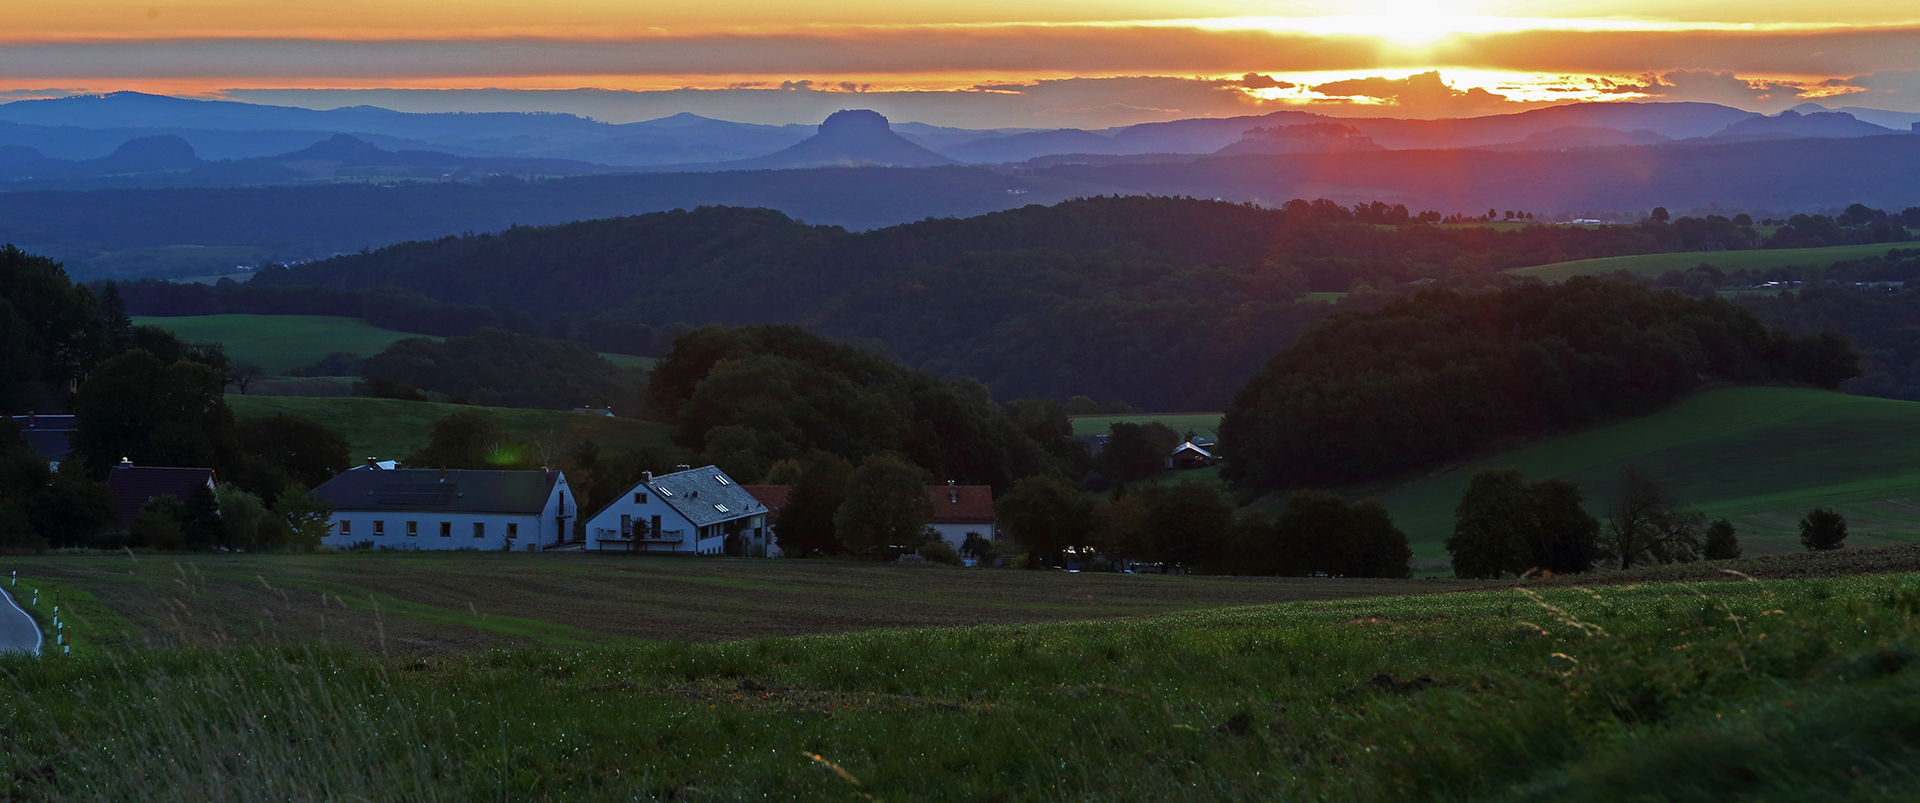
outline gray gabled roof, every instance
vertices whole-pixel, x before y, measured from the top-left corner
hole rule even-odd
[[[536,514],[543,511],[561,472],[553,471],[445,470],[443,479],[440,468],[344,471],[314,490],[316,496],[333,504],[338,511],[446,512]]]
[[[650,489],[651,493],[697,526],[702,526],[768,512],[764,506],[717,467],[709,466],[653,477],[651,481],[639,483]]]

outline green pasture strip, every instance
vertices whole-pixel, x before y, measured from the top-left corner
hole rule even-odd
[[[138,650],[47,661],[0,657],[0,798],[39,799],[180,799],[203,796],[368,799],[630,800],[635,799],[1589,801],[1912,799],[1920,786],[1920,575],[1887,575],[1811,580],[1503,589],[1432,596],[1293,603],[1115,621],[886,631],[717,643],[653,642],[614,647],[505,649],[457,658],[393,656],[309,643],[220,650]]]
[[[1643,275],[1658,275],[1670,270],[1685,271],[1701,264],[1711,264],[1727,272],[1743,269],[1761,270],[1791,266],[1826,266],[1837,262],[1884,255],[1891,249],[1911,244],[1867,244],[1813,248],[1669,253],[1634,255],[1579,260],[1513,269],[1508,273],[1556,281],[1580,275],[1608,274],[1620,271]]]
[[[1181,434],[1191,431],[1204,437],[1212,438],[1217,431],[1222,414],[1218,412],[1197,412],[1164,414],[1150,413],[1113,415],[1069,416],[1074,435],[1095,435],[1108,434],[1112,423],[1125,423],[1142,424],[1153,422],[1161,423]]]
[[[136,317],[134,323],[158,326],[187,341],[209,341],[222,343],[228,354],[239,362],[260,364],[269,374],[280,374],[293,366],[310,364],[333,352],[350,352],[365,356],[375,355],[397,340],[423,336],[379,328],[357,318],[328,316],[227,314],[219,315],[174,317]]]
[[[356,459],[367,456],[396,460],[428,442],[434,422],[455,411],[473,411],[489,416],[517,438],[531,440],[555,440],[563,445],[592,438],[603,452],[621,452],[646,445],[665,445],[669,437],[665,426],[653,422],[564,411],[488,407],[356,397],[339,398],[244,396],[226,396],[238,420],[244,421],[283,413],[311,419],[346,434]]]
[[[241,362],[260,364],[268,374],[280,374],[293,366],[308,365],[333,352],[351,352],[366,358],[382,351],[397,340],[420,337],[440,341],[442,337],[400,332],[376,327],[359,318],[331,316],[226,314],[220,315],[168,317],[135,317],[134,323],[159,326],[186,340],[222,342],[230,356]],[[603,353],[599,355],[620,367],[652,368],[655,358]]]
[[[1910,445],[1920,441],[1920,404],[1798,388],[1727,388],[1700,393],[1663,412],[1553,439],[1483,459],[1380,495],[1400,528],[1408,534],[1418,561],[1445,559],[1444,540],[1451,533],[1453,512],[1473,473],[1483,468],[1517,467],[1532,480],[1560,477],[1579,482],[1589,511],[1600,516],[1611,499],[1620,467],[1636,464],[1666,486],[1676,497],[1715,515],[1743,515],[1769,509],[1794,511],[1795,517],[1814,506],[1873,499],[1920,497],[1920,452]]]
[[[233,276],[238,281],[247,281],[253,273],[234,273],[232,269],[242,266],[255,266],[277,258],[276,251],[250,246],[229,246],[176,245],[169,246],[133,248],[104,252],[83,261],[84,272],[90,275],[113,277],[158,277],[213,273],[217,272]]]
[[[606,353],[602,352],[598,355],[619,367],[626,368],[633,368],[652,369],[657,362],[656,358],[633,355]]]

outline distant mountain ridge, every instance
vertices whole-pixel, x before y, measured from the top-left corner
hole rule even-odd
[[[491,175],[587,175],[622,171],[624,169],[567,160],[508,157],[465,157],[423,150],[388,151],[348,134],[338,134],[302,149],[273,156],[214,161],[201,159],[186,139],[170,134],[129,139],[112,153],[95,159],[71,160],[49,158],[28,146],[0,146],[0,190],[139,188],[194,186],[239,186],[293,183],[351,177],[371,180],[413,178],[442,179],[454,170],[476,177]]]
[[[642,122],[611,124],[569,114],[506,112],[466,113],[413,113],[363,106],[324,110],[124,93],[0,103],[0,144],[33,147],[49,158],[76,160],[104,157],[129,139],[170,134],[187,140],[203,159],[275,157],[337,134],[348,134],[390,151],[434,151],[456,156],[558,159],[619,167],[728,170],[864,164],[927,166],[946,163],[1001,164],[1060,159],[1064,154],[1121,158],[1165,153],[1172,160],[1229,149],[1261,150],[1262,142],[1238,146],[1250,129],[1322,124],[1344,125],[1388,150],[1484,148],[1524,150],[1647,144],[1665,139],[1868,136],[1891,132],[1910,133],[1920,114],[1804,105],[1787,116],[1768,117],[1730,107],[1704,103],[1590,102],[1499,115],[1454,119],[1345,118],[1297,110],[1224,118],[1195,118],[1095,130],[963,129],[906,122],[890,123],[897,140],[839,151],[821,143],[781,154],[820,133],[815,125],[748,125],[684,113]],[[1854,124],[1842,126],[1831,114],[1853,114]],[[903,146],[901,140],[929,151],[921,154]]]

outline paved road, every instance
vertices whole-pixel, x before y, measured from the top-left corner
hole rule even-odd
[[[36,624],[7,593],[6,588],[0,588],[0,652],[22,651],[37,655],[41,653],[43,637]]]

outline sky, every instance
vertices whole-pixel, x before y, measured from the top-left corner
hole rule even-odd
[[[1578,101],[1704,101],[1772,113],[1804,103],[1920,112],[1920,3],[1877,0],[1686,2],[1642,0],[1350,0],[1346,2],[1079,0],[816,0],[812,3],[664,0],[43,0],[7,0],[7,27],[0,35],[0,100],[128,90],[321,108],[367,104],[412,111],[562,110],[620,123],[688,112],[744,122],[812,124],[838,108],[872,108],[896,120],[962,127],[1095,128],[1160,120],[1302,109],[1344,116],[1449,117],[1504,113]]]

